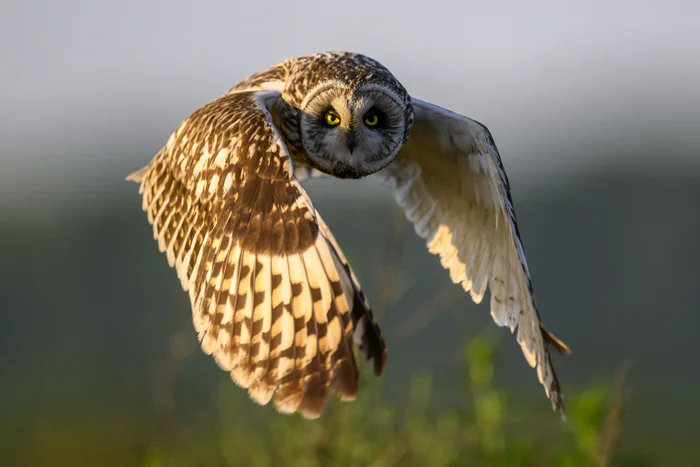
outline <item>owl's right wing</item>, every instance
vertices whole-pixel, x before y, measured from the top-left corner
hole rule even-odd
[[[166,252],[170,267],[175,266],[184,290],[189,291],[194,323],[204,353],[210,354],[257,403],[264,405],[272,399],[277,410],[284,413],[300,412],[309,419],[322,413],[330,385],[345,400],[355,399],[359,374],[352,347],[354,342],[374,363],[375,374],[382,373],[386,355],[386,346],[358,282],[336,242],[294,174],[289,153],[273,122],[274,103],[281,97],[278,91],[255,90],[230,93],[200,108],[183,122],[150,164],[128,178],[139,183],[143,204],[161,252]]]

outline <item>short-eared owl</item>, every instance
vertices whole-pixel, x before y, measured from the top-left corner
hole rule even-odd
[[[322,413],[330,387],[345,401],[357,397],[358,373],[353,344],[373,362],[376,375],[383,373],[387,353],[385,342],[358,281],[337,243],[299,181],[315,176],[358,178],[372,175],[390,187],[418,235],[426,239],[429,251],[439,256],[452,281],[461,285],[478,304],[490,287],[491,315],[497,324],[517,331],[517,339],[529,364],[535,368],[553,407],[564,413],[560,389],[548,352],[549,345],[567,353],[569,348],[544,328],[540,321],[507,178],[490,132],[480,123],[410,96],[389,70],[371,58],[355,53],[331,52],[288,59],[246,79],[219,98],[198,109],[181,124],[149,164],[127,178],[140,183],[143,204],[161,252],[165,252],[190,297],[194,324],[203,350],[261,405],[273,400],[276,410],[316,418]]]

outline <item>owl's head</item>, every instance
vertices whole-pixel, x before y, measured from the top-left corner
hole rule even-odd
[[[300,128],[302,141],[311,163],[320,170],[340,178],[359,178],[374,173],[388,165],[394,159],[404,143],[409,122],[408,114],[411,110],[401,95],[385,84],[371,82],[353,86],[339,81],[328,81],[317,86],[306,96],[301,106]]]

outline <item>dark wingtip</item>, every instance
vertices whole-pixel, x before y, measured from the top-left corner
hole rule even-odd
[[[387,354],[387,348],[385,343],[383,339],[381,339],[381,349],[380,353],[373,356],[374,360],[374,372],[376,376],[381,376],[385,370]]]
[[[563,422],[568,422],[568,418],[565,410],[563,404],[559,409],[560,414]]]
[[[562,421],[567,422],[568,420],[567,414],[565,408],[562,394],[559,387],[556,377],[550,387],[550,396],[552,404],[552,407],[555,412],[557,411],[561,414]]]
[[[366,321],[366,335],[372,333],[369,337],[370,345],[370,350],[367,355],[374,361],[374,372],[376,376],[381,376],[383,373],[385,368],[387,356],[387,346],[380,329],[377,323],[373,319],[371,312],[368,309],[368,313],[365,317]]]
[[[374,320],[371,310],[364,306],[364,301],[356,292],[355,299],[355,303],[352,313],[357,318],[355,330],[360,326],[362,330],[362,334],[361,343],[358,347],[365,356],[367,360],[373,360],[374,366],[374,372],[376,376],[382,376],[385,367],[387,355],[387,347],[378,324]]]

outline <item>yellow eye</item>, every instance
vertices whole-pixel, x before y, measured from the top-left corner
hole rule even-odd
[[[340,118],[336,115],[332,113],[327,113],[325,119],[326,123],[330,126],[335,126],[339,124],[340,122]]]
[[[364,123],[369,126],[374,126],[378,124],[379,120],[378,115],[376,114],[372,114],[374,115],[369,116],[364,119]]]

